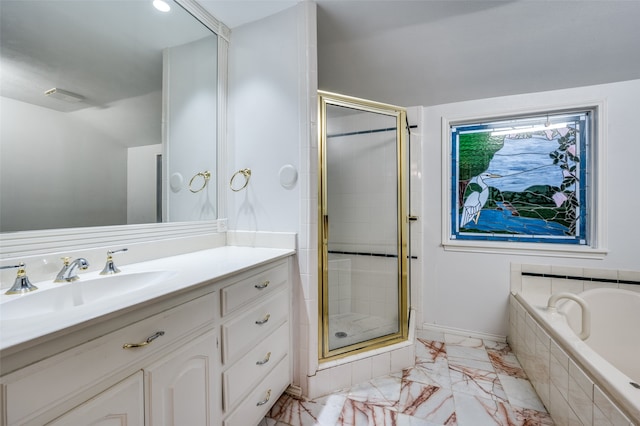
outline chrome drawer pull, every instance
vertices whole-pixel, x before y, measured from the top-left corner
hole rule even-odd
[[[266,394],[266,398],[264,400],[260,401],[255,405],[260,406],[264,405],[269,401],[271,393],[271,389],[269,389]]]
[[[268,314],[261,320],[257,320],[256,319],[255,324],[259,325],[263,325],[263,324],[267,323],[270,317],[270,314]]]
[[[265,281],[261,284],[255,284],[254,286],[255,288],[260,290],[266,288],[270,283],[270,281],[268,280],[266,281]]]
[[[256,365],[263,365],[270,361],[271,352],[268,352],[263,360],[259,361],[256,362]]]
[[[146,346],[153,342],[156,339],[164,335],[166,333],[163,331],[159,331],[147,338],[144,342],[138,343],[127,343],[123,345],[123,349],[126,349],[142,347]]]

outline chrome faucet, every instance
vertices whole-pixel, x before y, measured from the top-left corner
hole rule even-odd
[[[106,275],[115,274],[121,272],[114,264],[112,255],[115,253],[124,252],[128,251],[128,248],[125,248],[117,250],[111,250],[107,251],[107,258],[105,266],[99,275]]]
[[[78,258],[70,262],[70,257],[64,257],[62,259],[64,263],[62,268],[56,277],[55,282],[69,282],[74,281],[79,279],[76,269],[85,270],[89,267],[89,262],[84,258]]]
[[[4,293],[8,295],[23,294],[37,289],[37,287],[31,283],[29,279],[26,274],[26,265],[22,262],[17,265],[2,266],[0,269],[19,268],[13,286]]]

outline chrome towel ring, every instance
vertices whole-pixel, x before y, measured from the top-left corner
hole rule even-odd
[[[237,172],[233,174],[230,180],[230,187],[232,191],[237,192],[247,187],[248,184],[251,176],[251,171],[248,167],[244,169],[238,170]],[[243,185],[239,187],[236,185],[234,188],[234,182],[235,178],[239,175],[243,175],[245,180]]]
[[[200,172],[193,176],[190,181],[189,184],[189,189],[192,193],[196,193],[202,191],[207,185],[211,177],[211,173],[208,171],[203,171],[205,172]],[[201,186],[197,189],[193,189],[192,185],[193,185],[194,180],[198,177],[202,177],[203,178],[203,182]]]

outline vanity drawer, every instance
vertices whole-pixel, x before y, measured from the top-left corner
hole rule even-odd
[[[185,337],[188,333],[213,321],[217,299],[217,293],[211,293],[83,344],[3,377],[2,382],[6,387],[7,420],[10,425],[36,418],[64,403],[71,404],[75,401],[81,401],[104,390],[100,382],[110,385],[109,381],[141,368],[146,359],[165,349],[173,343]],[[129,343],[144,343],[141,347],[124,349],[123,345]],[[157,337],[144,344],[152,335]]]
[[[283,358],[287,355],[289,347],[289,324],[288,322],[281,325],[278,329],[257,345],[248,353],[238,361],[223,374],[223,404],[225,411],[229,411],[255,384],[263,379],[278,363]]]
[[[287,262],[283,262],[274,267],[262,272],[225,287],[221,291],[221,310],[223,316],[228,314],[258,298],[263,297],[287,282],[288,278],[288,273]]]
[[[232,360],[237,358],[244,352],[255,345],[255,342],[261,341],[283,323],[288,321],[289,313],[289,301],[287,289],[283,288],[273,294],[266,300],[240,315],[223,324],[222,328],[223,350],[223,362],[228,363]]]
[[[262,382],[258,384],[242,403],[224,420],[224,426],[244,426],[258,424],[264,416],[286,389],[291,382],[289,364],[289,357],[287,356],[279,362],[277,366],[272,370]]]

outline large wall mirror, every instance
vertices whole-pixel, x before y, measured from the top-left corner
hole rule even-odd
[[[31,1],[2,0],[0,15],[0,121],[0,232],[5,232],[166,222],[208,221],[219,218],[217,186],[218,177],[219,87],[218,63],[219,39],[216,33],[215,19],[203,19],[204,12],[191,0],[169,1],[170,11],[162,12],[153,7],[151,0]]]

